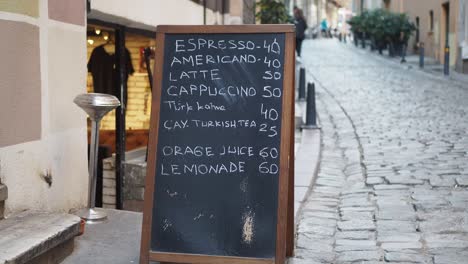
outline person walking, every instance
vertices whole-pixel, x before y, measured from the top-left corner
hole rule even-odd
[[[406,63],[406,56],[408,44],[409,38],[410,36],[404,32],[400,32],[400,36],[401,52],[401,63]]]
[[[305,31],[307,28],[307,24],[305,18],[304,18],[302,9],[296,8],[294,10],[294,22],[296,29],[296,48],[297,54],[300,58],[301,54],[302,43],[305,38]]]
[[[329,37],[328,30],[328,23],[326,19],[323,19],[320,24],[321,32],[322,33],[322,37],[327,37],[325,38]]]

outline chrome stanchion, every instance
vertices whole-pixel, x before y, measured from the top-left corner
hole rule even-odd
[[[114,96],[106,94],[92,93],[78,95],[74,100],[74,103],[84,110],[88,115],[92,122],[91,133],[90,153],[90,157],[88,166],[89,176],[88,207],[75,213],[88,223],[93,223],[102,221],[107,218],[107,214],[103,211],[95,208],[96,183],[97,179],[97,165],[98,157],[99,135],[99,125],[101,120],[107,113],[120,105],[119,100]]]

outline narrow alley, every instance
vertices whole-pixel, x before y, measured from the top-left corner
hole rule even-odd
[[[311,193],[304,203],[303,211],[299,218],[296,257],[289,263],[381,263],[385,262],[446,264],[451,263],[468,263],[468,134],[467,114],[468,110],[468,87],[446,79],[432,76],[406,65],[400,65],[351,45],[341,43],[336,40],[311,40],[304,43],[302,63],[307,70],[309,82],[315,82],[317,89],[317,109],[322,129],[322,157],[319,173]]]

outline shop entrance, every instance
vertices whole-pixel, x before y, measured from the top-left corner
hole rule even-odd
[[[100,206],[121,209],[123,208],[122,180],[124,171],[123,164],[125,160],[125,152],[147,146],[151,104],[151,93],[150,76],[152,71],[148,66],[153,65],[153,59],[150,52],[155,49],[155,32],[127,27],[121,25],[93,19],[88,19],[87,38],[87,56],[88,62],[87,91],[110,94],[116,96],[121,102],[122,106],[106,115],[101,122],[99,144],[99,152],[98,177],[96,195],[96,206]],[[110,157],[115,152],[115,178],[113,182],[107,179],[103,181],[103,159]]]

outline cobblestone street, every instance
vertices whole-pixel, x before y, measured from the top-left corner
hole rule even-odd
[[[317,96],[317,109],[322,130],[322,156],[319,173],[314,186],[303,207],[298,220],[298,236],[295,257],[290,264],[337,263],[430,263],[437,264],[468,263],[468,84],[462,85],[390,62],[386,59],[348,44],[343,44],[335,40],[312,40],[304,42],[302,63],[307,69],[307,80],[316,84]]]

